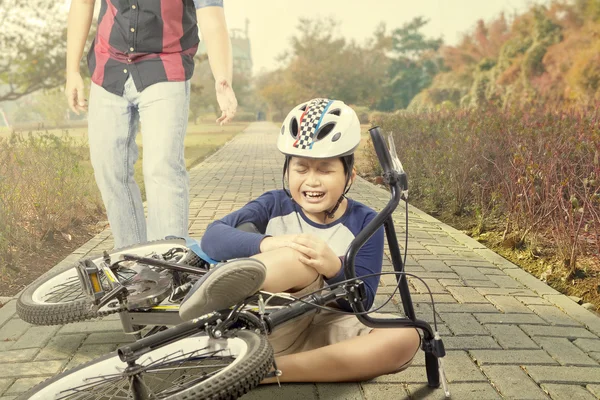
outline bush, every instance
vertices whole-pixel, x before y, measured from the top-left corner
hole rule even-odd
[[[596,112],[563,112],[538,108],[506,112],[496,109],[444,110],[426,113],[372,114],[373,123],[380,124],[383,132],[393,134],[398,154],[409,177],[412,197],[425,204],[429,212],[439,214],[449,210],[456,214],[471,213],[483,220],[492,216],[502,216],[507,222],[505,227],[507,234],[516,237],[516,243],[522,243],[541,234],[551,239],[559,257],[573,274],[585,232],[586,238],[594,237],[596,247],[600,250],[600,129],[600,115]]]
[[[101,210],[101,201],[91,171],[87,147],[77,143],[67,135],[60,137],[48,133],[40,134],[29,133],[28,135],[14,134],[7,139],[0,139],[0,268],[6,265],[16,267],[20,253],[35,248],[37,243],[52,237],[54,233],[61,232],[68,233],[69,227]]]

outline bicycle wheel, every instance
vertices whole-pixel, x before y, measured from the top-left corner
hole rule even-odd
[[[41,384],[16,399],[40,400],[55,399],[65,400],[86,399],[92,400],[145,399],[206,399],[217,400],[238,398],[260,383],[271,366],[273,359],[273,351],[265,336],[251,331],[242,330],[236,332],[233,338],[213,340],[204,333],[183,338],[165,346],[154,349],[140,357],[136,364],[140,367],[135,373],[126,373],[127,363],[121,361],[115,352],[63,373]],[[138,397],[133,396],[131,381],[136,377],[136,387],[143,388],[144,393],[138,393]]]
[[[100,317],[124,310],[117,300],[111,303],[96,311],[91,307],[92,303],[85,295],[81,286],[76,269],[76,263],[55,268],[43,275],[27,287],[20,296],[17,303],[17,313],[22,320],[37,325],[57,325]],[[120,254],[125,253],[143,256],[161,255],[174,248],[182,249],[171,261],[183,262],[188,265],[196,266],[201,261],[196,255],[188,256],[188,252],[183,239],[170,239],[144,243],[115,250],[109,252],[111,259],[115,259]],[[138,272],[127,269],[125,265],[115,273],[120,282],[126,285],[126,281],[132,279]],[[94,263],[98,263],[103,259],[102,254],[90,257]]]

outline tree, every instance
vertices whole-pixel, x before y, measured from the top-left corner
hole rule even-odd
[[[261,76],[257,81],[258,90],[268,104],[274,114],[285,115],[292,106],[315,97],[335,98],[350,104],[374,107],[381,97],[389,61],[385,54],[385,47],[380,44],[386,38],[382,37],[380,27],[375,33],[375,37],[362,45],[353,42],[349,42],[337,33],[338,22],[330,19],[300,19],[297,34],[290,39],[291,43],[290,50],[279,58],[283,65],[280,69]]]
[[[430,85],[435,75],[444,70],[443,63],[438,51],[442,43],[442,39],[428,39],[421,31],[422,27],[426,25],[428,21],[419,16],[403,26],[393,31],[391,48],[392,60],[389,71],[391,80],[388,86],[388,98],[384,100],[385,105],[380,108],[389,109],[406,108],[415,96]]]
[[[52,0],[0,0],[0,55],[0,102],[13,100],[42,89],[50,89],[62,85],[64,81],[66,41],[66,13],[64,9],[64,2]]]

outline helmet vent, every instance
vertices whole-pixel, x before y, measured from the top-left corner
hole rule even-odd
[[[318,131],[316,137],[316,141],[321,140],[329,135],[334,128],[336,124],[334,123],[328,123],[321,127]]]
[[[341,112],[341,110],[339,109],[335,109],[333,110],[328,112],[328,114],[332,114],[338,116],[340,116]]]
[[[305,112],[308,104],[303,104],[305,105],[302,105],[299,109],[304,112],[304,110]]]
[[[341,132],[337,132],[332,138],[332,142],[335,142],[340,139],[341,135]]]
[[[291,136],[295,139],[297,139],[298,135],[298,130],[299,132],[298,126],[298,122],[296,118],[294,117],[293,117],[290,123],[290,132]]]
[[[285,131],[285,125],[283,124],[281,128],[280,134],[281,133],[283,135]]]

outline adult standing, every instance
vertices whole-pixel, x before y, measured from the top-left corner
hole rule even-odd
[[[117,248],[170,235],[186,236],[188,232],[189,179],[184,160],[184,139],[187,127],[190,95],[190,81],[194,68],[194,56],[199,44],[198,25],[204,41],[215,82],[216,95],[223,114],[216,121],[221,124],[228,122],[235,114],[237,103],[232,87],[232,50],[221,0],[101,0],[97,33],[87,56],[92,82],[89,100],[88,131],[91,159],[97,184],[100,190]],[[67,49],[67,81],[65,91],[71,109],[77,113],[88,109],[79,67],[94,10],[95,0],[72,0],[68,20]],[[143,135],[143,171],[148,211],[146,222],[140,190],[134,179],[134,164],[139,156],[135,139],[140,121]]]

